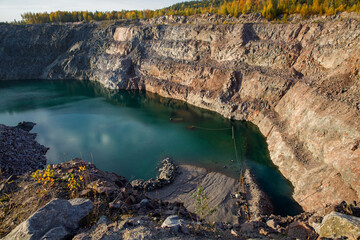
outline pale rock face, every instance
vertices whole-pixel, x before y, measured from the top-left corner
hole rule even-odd
[[[116,28],[114,35],[114,40],[117,41],[121,42],[122,41],[127,41],[131,40],[132,36],[133,36],[133,32],[131,28],[125,27],[118,27],[120,28]]]
[[[360,127],[360,69],[360,21],[358,17],[346,14],[334,19],[324,18],[317,22],[305,21],[297,23],[281,24],[266,23],[262,20],[241,18],[233,24],[215,24],[222,21],[212,17],[190,21],[183,17],[166,17],[130,24],[122,22],[105,25],[98,23],[86,24],[13,26],[0,25],[0,80],[48,78],[53,79],[74,79],[99,81],[109,89],[139,89],[157,93],[162,96],[185,101],[197,106],[218,112],[228,118],[253,121],[267,139],[270,156],[281,172],[294,186],[294,198],[307,210],[317,210],[323,206],[343,200],[349,201],[360,200]]]
[[[115,43],[111,44],[111,45],[107,50],[106,48],[106,53],[112,55],[116,55],[119,57],[123,57],[127,55],[131,52],[132,48],[132,47],[131,43],[127,42],[118,42],[120,43]]]

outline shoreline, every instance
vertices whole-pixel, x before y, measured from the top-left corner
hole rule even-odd
[[[4,178],[9,177],[13,175],[21,175],[29,171],[34,171],[38,169],[42,169],[46,164],[46,159],[45,155],[48,150],[48,148],[40,144],[36,140],[37,133],[30,133],[31,129],[35,126],[35,123],[27,122],[22,122],[15,126],[8,126],[0,124],[0,171],[0,176]]]
[[[95,165],[80,159],[74,159],[64,163],[49,165],[49,169],[35,171],[42,176],[47,172],[54,172],[49,175],[53,180],[53,186],[49,187],[44,183],[34,180],[34,169],[21,175],[17,175],[0,181],[0,189],[1,203],[5,215],[0,215],[0,236],[10,239],[15,236],[20,236],[24,230],[21,224],[27,218],[40,214],[42,207],[47,208],[46,203],[53,204],[61,201],[53,199],[74,199],[70,202],[86,202],[94,206],[95,210],[90,211],[85,228],[75,225],[75,229],[66,232],[67,236],[72,236],[76,239],[83,239],[94,234],[125,236],[127,231],[131,229],[137,232],[144,228],[148,229],[148,234],[158,236],[172,236],[173,232],[160,228],[160,223],[168,217],[181,217],[184,225],[176,233],[185,238],[192,236],[200,236],[200,239],[219,239],[217,234],[221,234],[225,239],[260,238],[276,238],[285,234],[290,238],[303,238],[314,239],[318,237],[314,228],[321,233],[322,229],[321,216],[306,212],[293,217],[284,217],[272,215],[268,199],[260,190],[248,169],[244,174],[246,193],[239,191],[239,184],[236,180],[219,173],[209,172],[205,169],[187,165],[174,166],[167,160],[161,169],[158,180],[173,179],[160,188],[151,192],[135,189],[125,178],[113,173],[101,171]],[[214,214],[202,220],[194,214],[195,210],[191,203],[195,202],[192,192],[199,185],[203,185],[205,194],[209,195],[209,207],[218,207]],[[119,229],[113,227],[119,223],[119,215],[126,223],[135,218],[142,229],[135,228],[138,224],[131,224]],[[81,182],[75,192],[68,189],[69,175]],[[347,212],[349,206],[345,204],[340,206],[334,206],[337,216]],[[251,219],[246,219],[246,210],[240,206],[248,206]],[[352,208],[355,214],[360,213],[360,208]],[[10,127],[10,131],[17,131],[19,127]],[[215,234],[211,229],[214,225],[217,229]],[[24,134],[29,133],[21,129],[20,133]],[[241,215],[235,215],[240,209]],[[70,209],[60,209],[65,212]],[[46,191],[40,190],[46,187]],[[78,176],[83,176],[83,180]]]
[[[161,196],[160,200],[176,202],[184,198],[185,202],[185,206],[194,212],[194,207],[189,205],[193,202],[192,195],[198,185],[203,183],[207,196],[218,196],[215,200],[210,199],[211,205],[220,209],[227,208],[221,214],[219,210],[212,218],[207,218],[208,221],[227,221],[232,224],[239,224],[246,221],[244,203],[244,199],[239,195],[246,195],[249,205],[251,219],[272,213],[272,206],[269,199],[264,192],[262,192],[252,176],[249,169],[246,170],[244,176],[246,189],[244,194],[239,189],[239,181],[222,173],[209,171],[201,167],[190,165],[182,165],[176,166],[169,158],[165,158],[162,162],[158,175],[156,179],[145,180],[137,179],[131,182],[132,187],[139,191],[146,191],[151,198],[157,198],[150,192],[155,192],[164,195],[162,191],[172,191],[180,186],[191,191],[181,197],[177,196],[169,198]],[[2,165],[2,169],[9,168],[13,174],[2,173],[3,180],[11,176],[20,176],[27,172],[33,172],[46,166],[46,159],[45,155],[48,148],[41,145],[35,140],[37,133],[30,133],[35,123],[25,122],[13,127],[0,124],[1,137],[7,137],[2,141],[3,145],[2,153],[7,153],[3,158]],[[16,145],[21,146],[23,152],[16,151]],[[8,154],[11,162],[5,160]],[[40,151],[40,155],[35,153]],[[19,170],[18,166],[23,166]],[[225,186],[226,191],[222,191]]]
[[[172,183],[154,191],[146,192],[149,197],[171,202],[182,201],[187,209],[193,212],[196,210],[193,205],[196,189],[200,186],[204,188],[204,192],[209,198],[209,208],[218,209],[211,215],[205,217],[206,221],[215,222],[221,221],[235,225],[244,223],[247,219],[248,212],[250,219],[255,219],[265,215],[270,215],[272,212],[272,206],[267,196],[260,189],[253,179],[249,170],[246,170],[244,176],[246,189],[244,194],[242,187],[239,191],[239,181],[233,178],[229,177],[217,172],[210,172],[206,169],[190,165],[179,165],[179,171],[181,172]],[[245,206],[248,206],[249,212],[246,210]]]

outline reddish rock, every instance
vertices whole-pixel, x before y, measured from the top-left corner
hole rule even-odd
[[[297,222],[299,221],[291,223],[287,228],[286,231],[287,236],[291,238],[302,239],[309,239],[311,235],[311,231],[312,232],[309,226],[303,222]]]

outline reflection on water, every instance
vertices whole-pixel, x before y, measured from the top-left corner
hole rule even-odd
[[[49,163],[56,163],[78,157],[94,162],[100,169],[115,172],[130,179],[155,177],[156,168],[163,157],[170,156],[178,163],[186,163],[204,167],[210,170],[222,172],[237,179],[241,168],[248,167],[253,169],[261,186],[273,201],[277,213],[283,213],[288,214],[297,213],[299,209],[291,198],[292,189],[288,183],[278,172],[270,161],[265,140],[256,127],[252,123],[228,120],[215,113],[189,105],[180,101],[160,97],[146,92],[110,91],[92,82],[72,81],[6,81],[0,83],[0,122],[9,125],[15,125],[21,121],[32,121],[38,123],[32,132],[38,133],[37,141],[50,148],[47,157]],[[234,127],[237,155],[236,157],[231,127]],[[200,128],[188,128],[195,125]]]

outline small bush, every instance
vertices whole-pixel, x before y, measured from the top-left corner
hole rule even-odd
[[[68,185],[67,185],[71,193],[72,198],[73,197],[76,196],[77,193],[84,183],[83,171],[85,171],[85,166],[79,166],[79,169],[74,173],[68,173],[67,176]]]
[[[195,213],[201,218],[199,219],[204,219],[205,217],[210,216],[216,211],[216,206],[215,208],[211,208],[209,205],[209,199],[207,195],[204,191],[204,187],[200,185],[198,187],[197,185],[196,191],[193,197],[195,200]]]
[[[43,174],[41,170],[36,170],[32,175],[33,178],[40,184],[41,184],[41,188],[39,189],[38,190],[38,194],[39,193],[41,197],[46,196],[49,187],[53,187],[55,181],[54,178],[53,170],[49,164],[44,171]]]

